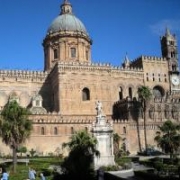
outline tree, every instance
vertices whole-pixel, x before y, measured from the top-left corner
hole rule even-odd
[[[89,134],[87,131],[79,131],[72,135],[70,139],[70,142],[66,143],[63,144],[63,148],[68,147],[70,152],[69,151],[69,156],[66,158],[65,159],[62,165],[62,169],[64,173],[68,175],[71,180],[70,176],[71,177],[73,177],[73,179],[85,180],[83,179],[89,180],[93,178],[94,174],[93,160],[94,156],[99,156],[99,151],[96,149],[97,139]]]
[[[146,113],[147,109],[147,105],[149,100],[150,100],[151,96],[152,95],[150,90],[149,87],[145,86],[142,86],[142,87],[138,89],[138,93],[140,98],[141,98],[142,104],[143,113],[144,123],[144,132],[145,144],[145,148],[146,150],[148,146],[147,142],[147,138],[146,125],[146,121],[147,115],[146,117],[147,111]]]
[[[1,113],[1,117],[0,130],[1,128],[0,134],[2,138],[2,141],[12,149],[13,155],[13,168],[14,172],[16,172],[17,158],[17,150],[22,143],[29,137],[32,129],[32,120],[31,122],[28,118],[28,114],[29,114],[28,110],[20,106],[19,105],[16,101],[9,101],[4,108]]]
[[[114,154],[116,158],[117,157],[119,153],[119,143],[122,138],[116,133],[113,134],[114,150]]]
[[[175,152],[176,151],[177,151],[180,146],[180,132],[179,134],[180,129],[180,125],[179,124],[171,123],[173,122],[169,120],[165,122],[164,122],[162,126],[158,126],[158,127],[160,131],[157,131],[156,134],[155,138],[154,138],[157,143],[158,146],[162,148],[163,151],[170,154],[171,161]]]
[[[22,154],[27,152],[27,148],[24,146],[20,146],[17,150],[18,154],[19,152],[22,158]]]
[[[142,152],[141,140],[140,131],[139,123],[139,119],[142,114],[141,112],[142,108],[142,104],[141,106],[142,103],[136,100],[136,98],[133,99],[133,104],[134,108],[132,109],[134,109],[132,113],[132,116],[137,124],[137,133],[138,139],[139,151]]]

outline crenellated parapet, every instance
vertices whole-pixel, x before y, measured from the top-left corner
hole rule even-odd
[[[163,57],[151,56],[147,56],[143,55],[137,58],[132,61],[132,64],[137,62],[140,61],[144,60],[151,61],[167,61],[167,59]]]
[[[142,60],[153,61],[167,61],[167,59],[163,57],[149,56],[142,56]]]
[[[138,58],[133,60],[132,62],[131,60],[130,67],[142,69],[145,71],[146,71],[149,69],[149,65],[150,63],[153,67],[156,63],[156,66],[163,65],[164,65],[163,67],[165,68],[167,64],[167,62],[168,62],[166,58],[162,57],[152,56],[145,56],[143,55],[139,57]],[[153,68],[152,66],[151,69]]]
[[[29,80],[27,79],[36,80],[41,80],[41,81],[45,80],[48,74],[47,72],[41,71],[34,71],[18,70],[0,70],[0,79],[1,77],[3,81],[4,80],[7,78],[10,78],[18,80],[19,79],[20,81],[20,79],[22,80],[24,79]]]
[[[120,72],[118,73],[125,72],[142,72],[142,68],[135,67],[131,67],[127,68],[120,66],[112,66],[111,64],[107,63],[88,63],[84,62],[80,63],[76,62],[61,62],[57,64],[55,68],[57,67],[59,70],[60,71],[71,70],[84,71],[88,72],[86,71],[102,71],[113,72],[111,73],[116,72],[114,73]]]
[[[82,116],[74,115],[76,116],[68,115],[60,115],[60,113],[56,113],[54,112],[52,113],[41,114],[37,114],[31,115],[29,116],[31,120],[32,120],[34,124],[91,124],[96,120],[95,115],[93,116]],[[108,118],[109,119],[111,119],[110,115]]]

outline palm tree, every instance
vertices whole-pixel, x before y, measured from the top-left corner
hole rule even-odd
[[[146,125],[146,118],[147,118],[146,114],[148,101],[150,100],[151,96],[152,95],[150,90],[149,87],[145,86],[142,86],[142,87],[138,89],[138,93],[140,98],[141,98],[142,104],[143,113],[144,123],[144,132],[145,148],[146,150],[148,146],[147,142],[147,138]]]
[[[141,102],[137,101],[135,97],[133,100],[134,111],[132,111],[132,116],[137,124],[137,132],[138,142],[139,148],[139,152],[142,152],[141,139],[140,133],[139,120],[140,114],[142,114],[141,111],[142,109]]]
[[[68,147],[70,151],[69,154],[70,155],[66,158],[65,159],[62,165],[62,169],[64,173],[75,179],[83,180],[84,179],[92,179],[93,175],[94,177],[94,172],[93,161],[94,155],[99,156],[99,151],[96,149],[97,139],[89,134],[87,131],[79,131],[72,135],[70,139],[70,142],[66,143],[63,143],[63,148],[66,147]]]
[[[170,154],[170,158],[172,159],[175,152],[176,151],[177,151],[180,146],[180,132],[179,134],[180,129],[180,125],[179,125],[172,123],[173,122],[169,120],[165,122],[164,122],[162,126],[158,126],[158,127],[160,131],[157,131],[156,134],[155,138],[154,138],[157,143],[158,146],[162,148],[163,151]]]
[[[28,118],[28,110],[20,106],[19,105],[16,101],[11,101],[7,103],[7,104],[4,108],[1,113],[0,133],[1,138],[2,136],[2,141],[12,149],[13,153],[13,168],[14,172],[16,172],[17,156],[17,151],[19,147],[30,135],[32,128],[32,123]]]

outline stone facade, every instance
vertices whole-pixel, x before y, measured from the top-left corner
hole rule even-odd
[[[138,88],[143,85],[147,86],[152,90],[153,96],[148,108],[147,135],[148,144],[154,145],[154,135],[158,126],[168,119],[179,122],[179,108],[180,92],[177,43],[176,37],[167,29],[164,36],[161,37],[161,41],[162,57],[142,56],[132,61],[126,56],[122,66],[116,67],[110,64],[95,63],[91,62],[91,49],[92,41],[81,21],[74,16],[70,2],[64,1],[61,7],[61,13],[49,28],[43,42],[44,54],[44,71],[5,70],[0,70],[0,109],[2,109],[12,95],[15,95],[21,106],[29,108],[33,114],[29,117],[33,122],[33,131],[31,137],[26,143],[28,149],[34,148],[40,154],[56,153],[58,148],[61,148],[62,143],[68,140],[71,135],[76,131],[83,129],[90,130],[91,125],[96,119],[96,113],[95,104],[98,99],[102,102],[104,112],[108,121],[114,121],[113,125],[114,131],[123,137],[126,148],[131,153],[138,152],[140,143],[144,148],[144,134],[143,119],[141,111],[138,105]],[[1,146],[1,153],[11,153],[5,145]]]

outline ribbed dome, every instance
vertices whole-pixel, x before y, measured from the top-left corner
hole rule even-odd
[[[59,16],[54,19],[54,20],[48,29],[48,33],[53,33],[61,31],[73,31],[77,33],[82,33],[88,36],[88,34],[84,25],[73,13],[72,10],[72,6],[68,0],[64,0],[64,2],[61,6],[61,12]]]
[[[86,34],[87,36],[88,34],[84,25],[79,19],[72,14],[62,14],[60,15],[56,18],[54,20],[48,29],[48,33],[53,33],[66,30],[69,31],[82,32]]]

